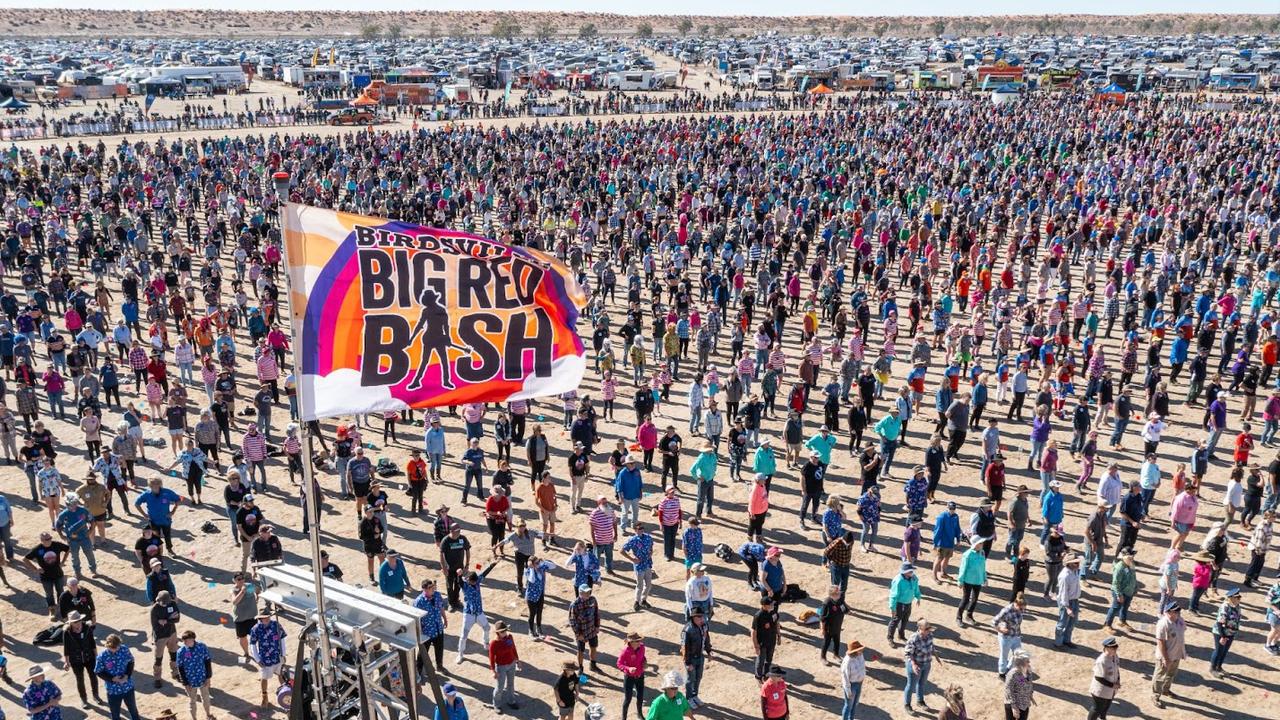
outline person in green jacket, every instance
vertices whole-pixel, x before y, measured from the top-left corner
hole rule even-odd
[[[905,642],[905,629],[910,616],[913,604],[918,607],[922,595],[919,586],[919,581],[915,574],[915,568],[910,562],[904,562],[901,567],[900,572],[892,581],[889,592],[889,608],[892,616],[888,626],[887,638],[892,645],[895,630],[897,631],[899,641]]]
[[[760,445],[754,451],[752,462],[752,468],[754,472],[765,476],[765,485],[767,490],[770,486],[772,478],[776,471],[776,458],[770,438],[762,438]]]
[[[708,441],[704,441],[700,448],[699,454],[690,471],[691,476],[697,485],[696,517],[702,517],[705,509],[707,516],[714,516],[713,508],[715,481],[715,476],[717,468],[717,458],[713,445]]]
[[[818,434],[811,437],[805,444],[805,448],[818,454],[819,459],[824,467],[830,464],[832,451],[837,446],[839,441],[835,434],[831,433],[827,426],[822,426]]]
[[[983,546],[990,538],[970,538],[970,548],[961,556],[958,580],[962,588],[962,597],[956,615],[956,622],[963,625],[962,613],[971,624],[976,622],[973,616],[981,590],[987,581],[986,557],[982,550]]]
[[[1118,633],[1113,627],[1113,622],[1118,616],[1121,629],[1132,630],[1127,621],[1129,608],[1137,589],[1137,579],[1134,567],[1134,550],[1130,547],[1126,547],[1122,552],[1119,559],[1114,562],[1111,585],[1112,601],[1104,622],[1106,629],[1113,635]]]

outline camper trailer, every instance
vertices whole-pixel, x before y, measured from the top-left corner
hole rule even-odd
[[[637,70],[611,73],[605,78],[605,88],[612,90],[651,90],[654,86],[654,72],[647,70]]]
[[[227,66],[163,66],[150,68],[150,76],[178,81],[184,85],[206,87],[211,91],[244,90],[248,85],[247,75],[239,64]]]

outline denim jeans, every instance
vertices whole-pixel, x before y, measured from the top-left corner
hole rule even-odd
[[[714,510],[714,493],[715,485],[714,480],[700,480],[697,484],[697,492],[696,515],[701,518],[705,510],[710,515]]]
[[[1123,437],[1126,428],[1130,421],[1126,418],[1122,419],[1118,417],[1115,421],[1115,426],[1110,438],[1110,444],[1114,445],[1119,444]]]
[[[97,574],[97,565],[90,537],[86,536],[81,538],[68,538],[67,543],[69,545],[73,570],[76,575],[81,574],[81,560],[80,556],[82,552],[89,563],[90,572]]]
[[[624,499],[621,500],[620,525],[621,529],[625,531],[638,522],[639,510],[639,499]]]
[[[1104,621],[1104,625],[1110,627],[1112,623],[1117,616],[1122,623],[1127,623],[1127,618],[1130,605],[1134,596],[1121,596],[1113,593],[1111,605],[1108,610]]]
[[[347,468],[350,461],[350,457],[337,457],[335,463],[335,471],[340,479],[340,489],[343,496],[350,495],[350,488],[347,475]]]
[[[841,720],[853,720],[859,702],[863,681],[859,681],[845,684],[844,689],[844,704],[842,710]]]
[[[1086,545],[1083,561],[1082,578],[1088,578],[1099,572],[1102,562],[1102,552],[1094,552],[1093,547]]]
[[[1264,430],[1260,439],[1260,444],[1265,444],[1269,443],[1275,438],[1278,428],[1280,428],[1280,420],[1274,419],[1266,419],[1264,422]]]
[[[468,468],[465,473],[462,495],[462,501],[465,503],[468,497],[468,493],[474,483],[476,498],[481,501],[485,500],[483,492],[483,480],[481,470],[473,468]]]
[[[608,544],[599,544],[595,545],[595,549],[597,556],[603,564],[607,572],[612,572],[613,566],[613,556],[614,544],[610,543]]]
[[[860,534],[860,543],[864,546],[870,546],[875,544],[879,521],[875,522],[864,522]]]
[[[1009,670],[1011,666],[1011,657],[1014,651],[1022,647],[1021,637],[1018,635],[997,634],[999,650],[997,669],[999,674],[1006,674]]]
[[[515,670],[516,666],[514,662],[495,666],[495,683],[492,698],[493,708],[499,708],[501,703],[510,704],[515,701],[514,681],[516,675]]]
[[[880,452],[883,457],[883,464],[881,470],[880,477],[885,478],[889,476],[894,455],[898,447],[899,440],[892,440],[882,439],[880,445]]]
[[[1226,637],[1221,636],[1215,633],[1213,636],[1213,650],[1210,660],[1210,665],[1211,669],[1221,669],[1224,663],[1230,648],[1234,640],[1234,636]],[[1225,643],[1221,642],[1225,639]]]
[[[1059,607],[1058,620],[1055,629],[1055,634],[1054,645],[1059,646],[1071,642],[1072,634],[1078,618],[1079,606],[1079,600],[1070,600],[1068,608]],[[1067,613],[1069,608],[1072,613]]]
[[[1028,461],[1028,467],[1038,467],[1040,458],[1046,441],[1032,440],[1030,453]],[[1042,476],[1042,482],[1047,488],[1047,483]]]
[[[686,679],[686,696],[689,698],[698,698],[700,684],[703,674],[706,659],[700,656],[691,660],[686,665],[687,678]]]
[[[702,420],[702,409],[701,405],[696,407],[690,407],[689,433],[693,434],[698,432],[700,428]]]
[[[906,664],[906,681],[903,694],[903,704],[908,706],[911,702],[911,696],[914,692],[918,702],[923,704],[927,680],[931,666],[931,661],[921,662],[919,673],[915,671],[914,663],[909,660]]]
[[[839,587],[842,593],[846,592],[850,569],[848,565],[837,565],[833,562],[829,566],[829,573],[830,585]]]
[[[1010,562],[1016,562],[1023,538],[1025,533],[1025,529],[1015,530],[1011,529],[1008,535],[1005,547],[1006,554]]]

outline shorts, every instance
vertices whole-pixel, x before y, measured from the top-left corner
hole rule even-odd
[[[700,554],[692,556],[687,556],[684,562],[685,568],[692,568],[693,565],[700,563],[704,560]]]
[[[136,426],[130,426],[127,432],[129,438],[141,441],[144,435],[143,429],[141,425]]]
[[[106,522],[108,515],[104,511],[104,513],[92,516],[93,522]]]
[[[577,652],[584,652],[588,646],[593,649],[598,649],[599,639],[598,635],[584,640],[576,640]]]
[[[1000,502],[1003,500],[1004,486],[999,486],[997,487],[989,488],[988,492],[991,499],[996,502]]]
[[[185,430],[181,428],[175,428],[168,431],[171,437],[180,437],[185,435]]]
[[[257,620],[253,618],[240,621],[235,621],[234,626],[235,634],[238,639],[241,638],[247,637],[253,626],[256,624]]]
[[[540,508],[539,511],[539,517],[542,523],[553,523],[558,521],[555,510],[544,510]]]
[[[788,452],[798,454],[800,453],[802,448],[801,444],[797,443],[788,443],[787,448]]]
[[[385,551],[385,545],[380,541],[373,543],[366,543],[364,546],[364,552],[367,558],[373,558],[384,553]]]
[[[1280,614],[1277,614],[1274,610],[1268,609],[1266,616],[1267,624],[1273,629],[1280,629]]]
[[[1192,528],[1192,523],[1184,523],[1174,522],[1173,527],[1178,534],[1183,534],[1188,533]]]
[[[276,663],[278,664],[267,666],[259,666],[259,677],[262,679],[268,679],[279,675],[281,670],[281,663]]]

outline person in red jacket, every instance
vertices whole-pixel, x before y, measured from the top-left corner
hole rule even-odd
[[[514,709],[518,709],[514,687],[515,674],[521,669],[516,645],[506,622],[498,621],[495,625],[496,637],[490,642],[488,650],[489,665],[495,679],[491,706],[500,713],[503,704]]]

